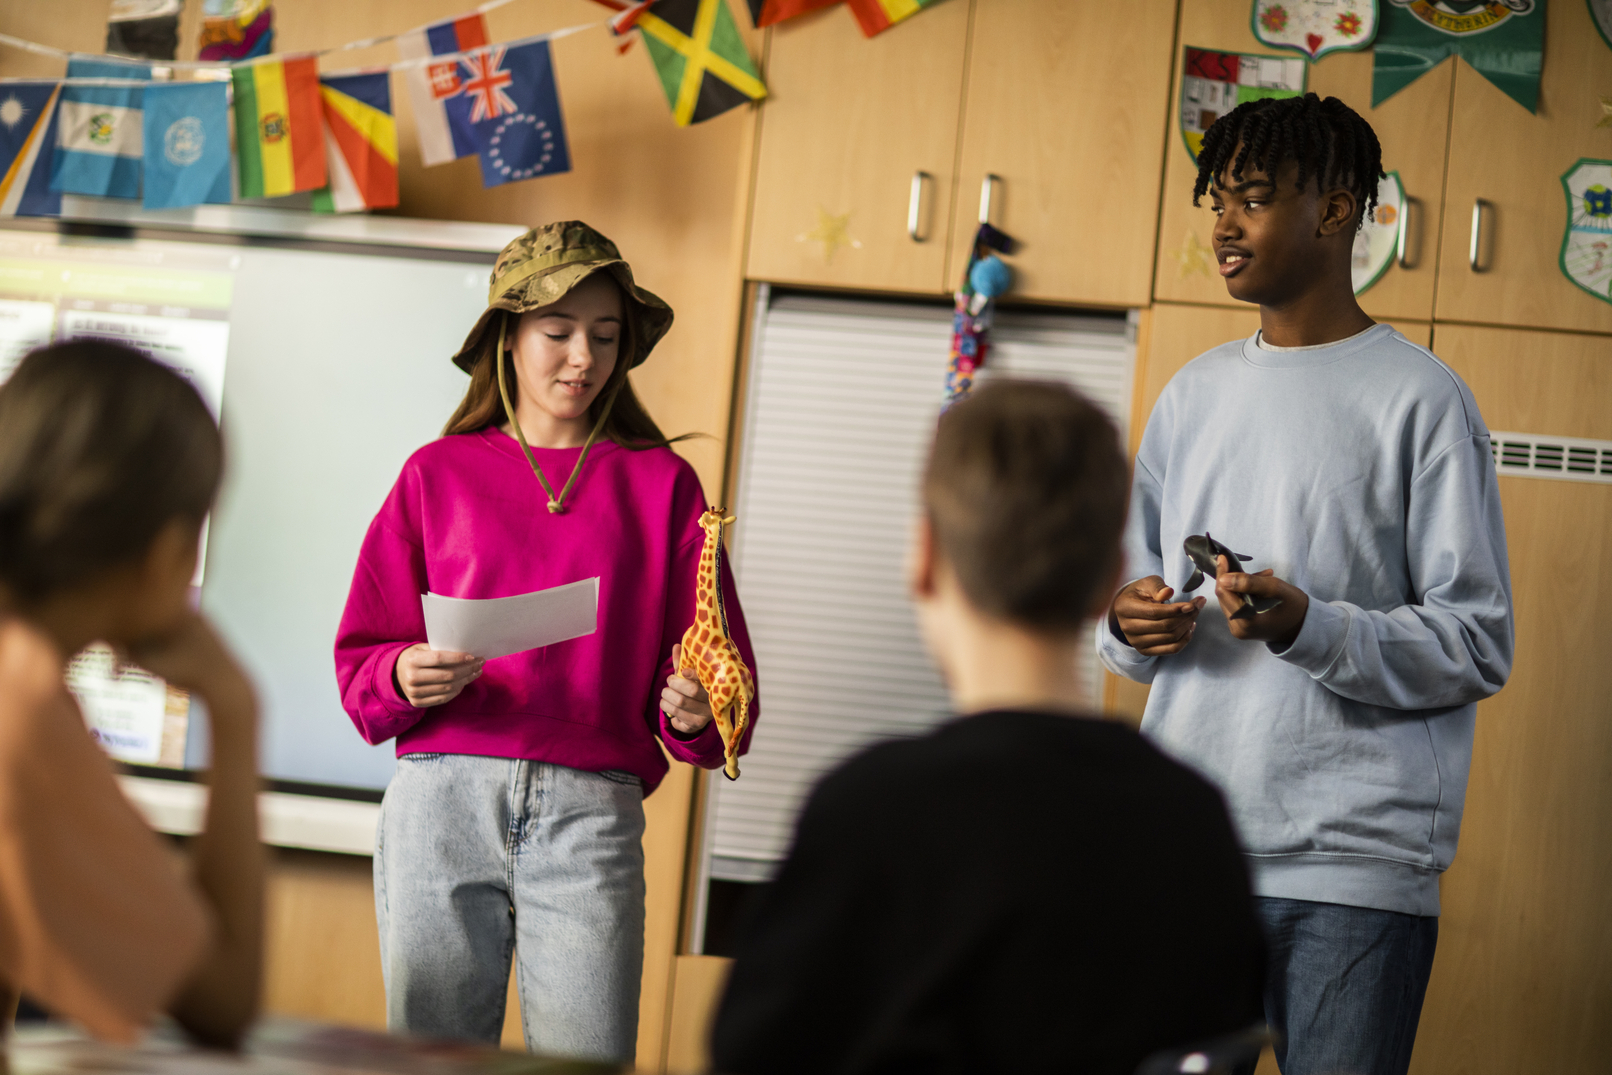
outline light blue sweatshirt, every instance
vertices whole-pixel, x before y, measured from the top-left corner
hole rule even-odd
[[[1176,655],[1145,658],[1104,628],[1097,633],[1100,658],[1111,671],[1152,686],[1141,730],[1164,750],[1210,777],[1225,793],[1246,851],[1256,894],[1431,915],[1439,912],[1438,879],[1455,854],[1471,757],[1476,701],[1496,693],[1508,678],[1513,648],[1509,571],[1500,501],[1487,428],[1465,383],[1431,353],[1384,324],[1320,349],[1266,350],[1253,338],[1219,346],[1189,363],[1167,384],[1149,420],[1136,462],[1126,544],[1129,579],[1158,575],[1179,592],[1193,568],[1181,548],[1186,536],[1205,533],[1251,559],[1243,570],[1269,569],[1310,596],[1308,612],[1297,638],[1286,649],[1234,639],[1213,595],[1212,577],[1196,592],[1209,598],[1190,644]]]

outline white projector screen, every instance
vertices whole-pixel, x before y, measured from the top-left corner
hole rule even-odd
[[[0,376],[42,334],[144,335],[192,379],[215,406],[219,395],[229,469],[208,537],[199,601],[237,651],[257,684],[263,709],[263,773],[269,779],[372,791],[384,787],[394,768],[393,745],[366,746],[343,711],[335,682],[332,647],[362,537],[409,454],[437,436],[468,382],[449,358],[484,307],[488,273],[496,252],[520,228],[364,218],[333,220],[295,212],[219,207],[187,214],[145,214],[78,199],[78,215],[100,217],[100,224],[9,221],[0,231]],[[193,713],[183,756],[188,769],[206,766],[205,720]]]

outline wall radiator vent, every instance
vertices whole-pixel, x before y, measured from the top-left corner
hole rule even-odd
[[[1498,474],[1612,484],[1612,441],[1560,437],[1543,434],[1491,431],[1491,441]]]

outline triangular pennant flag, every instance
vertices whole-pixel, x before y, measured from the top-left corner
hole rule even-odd
[[[321,79],[324,135],[329,185],[314,195],[313,207],[316,211],[346,212],[397,205],[399,201],[396,124],[392,112],[388,72],[383,71]]]
[[[143,132],[144,209],[157,209],[230,202],[229,91],[223,82],[192,82],[188,83],[154,83],[144,91]]]
[[[144,150],[142,127],[142,85],[72,86],[64,87],[58,108],[58,138],[52,165],[51,189],[60,192],[124,198],[140,197],[141,163]],[[150,80],[150,66],[76,57],[68,59],[67,79]]]
[[[702,122],[738,106],[766,96],[766,89],[744,46],[744,42],[724,0],[657,0],[653,7],[638,17],[638,23],[678,126]]]
[[[747,0],[749,12],[754,26],[758,29],[839,3],[842,0]]]
[[[324,187],[327,181],[317,60],[311,55],[240,65],[232,69],[240,193],[243,198],[275,197]]]
[[[57,104],[62,87],[56,82],[15,82],[0,87],[0,216],[60,215],[61,194],[49,190],[51,166],[57,137]]]
[[[931,6],[940,0],[846,0],[865,37],[872,37],[893,25],[910,17],[925,7]]]
[[[477,146],[470,132],[454,129],[443,103],[460,92],[461,84],[459,58],[455,56],[437,63],[414,64],[404,69],[404,78],[415,117],[423,164],[428,167],[476,154]],[[489,39],[484,16],[479,11],[430,24],[398,36],[396,43],[400,56],[406,60],[417,60],[432,56],[459,53],[486,45]]]

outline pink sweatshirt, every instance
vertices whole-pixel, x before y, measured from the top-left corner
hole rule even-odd
[[[497,429],[440,438],[412,455],[365,537],[335,647],[336,670],[344,707],[368,743],[396,737],[398,754],[440,752],[539,760],[587,771],[624,770],[640,777],[651,793],[669,769],[657,738],[674,758],[710,769],[723,764],[723,747],[714,721],[691,739],[674,732],[659,708],[660,692],[672,670],[671,649],[694,619],[696,571],[705,534],[697,522],[706,505],[694,469],[669,449],[630,451],[607,441],[594,446],[559,515],[546,511],[546,496],[515,440]],[[425,639],[421,593],[481,599],[521,594],[596,576],[600,579],[598,630],[588,636],[488,661],[481,676],[445,705],[419,710],[402,697],[393,674],[400,651]],[[753,672],[756,664],[731,574],[724,560],[723,588],[730,634]],[[532,449],[554,487],[563,485],[581,449]]]

